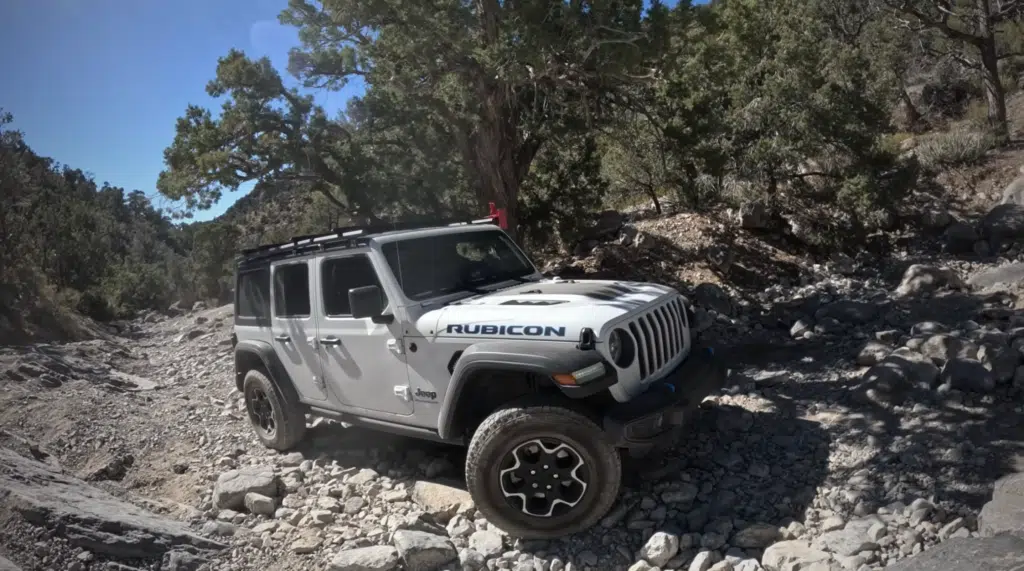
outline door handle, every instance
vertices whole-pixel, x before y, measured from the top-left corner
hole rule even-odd
[[[320,339],[321,344],[331,346],[336,345],[340,345],[341,341],[339,338],[332,336]]]
[[[288,342],[291,340],[289,335],[278,335],[273,338],[276,340],[282,342]]]

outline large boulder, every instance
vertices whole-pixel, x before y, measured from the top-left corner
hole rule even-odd
[[[5,448],[0,448],[0,521],[7,517],[17,517],[30,524],[43,527],[65,539],[73,546],[112,559],[159,561],[167,554],[186,551],[198,556],[225,549],[225,545],[202,537],[191,530],[187,524],[151,513],[43,463],[23,457]],[[59,562],[53,561],[54,568],[64,568]]]
[[[765,549],[761,562],[766,571],[785,571],[806,569],[815,564],[825,564],[831,559],[831,555],[821,550],[813,548],[805,541],[797,540],[777,542]]]
[[[1024,206],[1024,175],[1013,180],[1003,191],[1001,199],[1001,204],[1014,204]]]
[[[896,294],[902,297],[930,293],[943,288],[959,289],[963,287],[963,283],[959,276],[951,269],[921,264],[913,264],[906,270],[900,284],[896,290]]]
[[[974,539],[962,538],[948,540],[913,557],[895,563],[886,568],[889,571],[1017,571],[1024,569],[1024,540],[1010,536],[998,536],[998,537]]]
[[[399,556],[396,547],[386,546],[371,546],[340,551],[331,561],[328,567],[329,571],[390,571],[397,568],[399,563]]]
[[[1024,283],[1024,262],[1017,262],[981,271],[970,277],[967,282],[971,289],[977,291],[988,291],[1001,290],[1014,291]]]
[[[1024,539],[1024,473],[1016,473],[1004,477],[997,481],[994,487],[992,500],[984,505],[978,519],[978,531],[983,536],[994,536],[1004,534],[1008,534]]]
[[[717,312],[724,315],[732,315],[732,302],[728,293],[719,285],[712,283],[701,283],[694,288],[693,297],[694,303],[707,309],[713,309]]]
[[[996,205],[983,217],[979,224],[982,237],[988,240],[993,247],[997,247],[1001,244],[1024,236],[1024,205],[1012,203]]]
[[[962,222],[953,222],[944,232],[945,243],[947,251],[954,254],[967,254],[973,252],[975,243],[979,240],[978,234],[974,227]]]
[[[219,476],[214,487],[213,496],[213,504],[220,509],[230,509],[241,512],[245,507],[245,498],[247,494],[256,494],[272,498],[278,497],[281,483],[271,467],[259,466],[249,466],[243,468],[226,472]]]
[[[414,484],[411,491],[411,499],[440,523],[445,523],[460,511],[470,511],[474,506],[473,500],[467,491],[459,487],[440,482],[421,480]]]
[[[457,559],[458,555],[456,549],[447,537],[420,531],[400,530],[395,532],[392,539],[406,571],[433,571]]]

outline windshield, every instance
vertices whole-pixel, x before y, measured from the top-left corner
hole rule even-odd
[[[505,234],[495,231],[448,234],[404,240],[383,244],[383,251],[387,261],[407,297],[412,300],[421,300],[458,291],[476,291],[481,287],[511,279],[523,278],[535,272],[531,264]]]

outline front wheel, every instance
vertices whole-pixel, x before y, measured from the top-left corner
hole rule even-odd
[[[617,499],[622,477],[620,454],[605,437],[603,432],[589,417],[561,406],[509,406],[489,415],[477,429],[469,445],[466,463],[467,487],[477,507],[490,522],[513,536],[528,539],[550,539],[572,534],[591,527],[606,514]]]

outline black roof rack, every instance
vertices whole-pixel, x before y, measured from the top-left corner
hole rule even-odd
[[[354,247],[366,244],[368,238],[388,232],[469,225],[490,224],[499,225],[499,219],[494,215],[483,218],[471,220],[451,220],[447,221],[429,220],[415,220],[359,226],[338,227],[327,233],[296,236],[284,242],[262,245],[241,250],[240,254],[236,260],[240,263],[250,262],[269,258],[286,257],[334,247]]]

